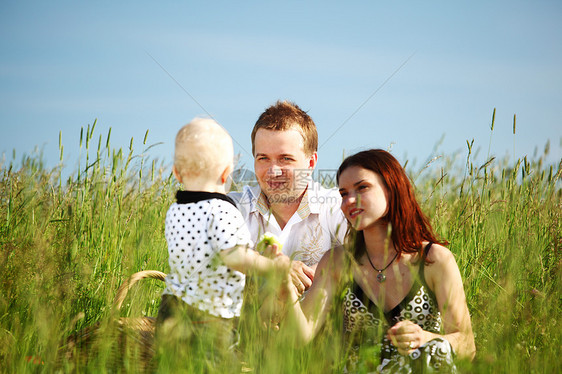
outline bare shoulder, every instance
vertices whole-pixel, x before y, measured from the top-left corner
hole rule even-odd
[[[452,261],[455,261],[454,255],[452,253],[448,248],[443,246],[435,243],[431,245],[431,249],[427,255],[427,259],[429,263],[439,265],[436,267],[442,266]]]
[[[342,270],[345,263],[345,259],[346,255],[345,251],[342,246],[337,246],[332,249],[326,252],[321,259],[318,265],[316,272],[318,275],[325,274],[329,274],[334,277],[338,278]]]
[[[448,282],[456,278],[459,271],[454,255],[448,248],[438,244],[433,244],[427,256],[428,264],[425,265],[426,280],[429,286],[435,291],[435,284],[442,284],[443,281]]]

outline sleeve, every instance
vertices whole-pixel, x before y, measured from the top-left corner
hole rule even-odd
[[[165,221],[165,236],[168,246],[169,250],[170,249],[172,242],[176,237],[176,236],[173,229],[174,228],[174,224],[173,220],[176,215],[177,209],[178,211],[178,207],[177,203],[173,203],[168,210],[166,214]]]
[[[241,213],[230,203],[221,201],[220,203],[213,207],[213,211],[209,223],[208,229],[209,237],[212,242],[213,247],[218,251],[229,249],[239,245],[246,245],[253,247],[249,231],[244,221]]]

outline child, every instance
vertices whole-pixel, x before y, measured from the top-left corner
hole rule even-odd
[[[171,205],[166,215],[165,232],[168,245],[170,271],[167,277],[157,320],[157,334],[160,346],[160,363],[167,362],[169,366],[174,359],[185,365],[204,362],[207,367],[193,367],[198,371],[213,368],[221,361],[224,365],[237,339],[235,327],[240,313],[246,273],[264,275],[275,272],[287,272],[291,262],[285,255],[269,259],[250,249],[253,245],[247,228],[241,214],[226,193],[225,184],[233,168],[233,151],[232,140],[226,131],[213,120],[197,118],[180,129],[176,137],[173,174],[185,189],[176,193],[177,202]]]

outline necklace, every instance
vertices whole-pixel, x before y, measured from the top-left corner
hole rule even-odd
[[[366,255],[367,257],[369,262],[375,271],[376,270],[378,273],[376,277],[376,278],[379,283],[383,283],[386,279],[386,277],[383,273],[394,261],[398,255],[398,251],[392,259],[385,267],[381,269],[377,269],[373,264],[368,253],[366,251]]]

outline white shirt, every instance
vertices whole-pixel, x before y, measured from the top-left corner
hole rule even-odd
[[[221,318],[231,318],[240,316],[245,284],[245,274],[227,268],[219,256],[219,252],[240,245],[254,246],[242,216],[232,202],[225,201],[226,196],[215,193],[179,191],[177,195],[178,202],[172,204],[166,215],[165,234],[168,245],[170,271],[166,278],[166,287],[163,294],[175,295],[191,306]]]
[[[283,246],[283,253],[310,266],[318,263],[324,253],[335,246],[343,244],[344,239],[347,228],[347,223],[341,209],[341,197],[336,189],[326,189],[316,182],[310,182],[301,202],[297,210],[282,229],[271,212],[265,197],[258,186],[253,187],[245,186],[242,192],[232,192],[228,194],[237,204],[245,220],[250,232],[252,240],[256,242],[263,233],[269,232],[275,235]]]

